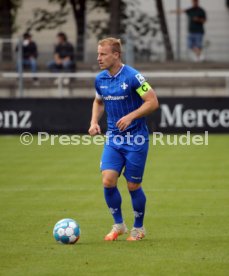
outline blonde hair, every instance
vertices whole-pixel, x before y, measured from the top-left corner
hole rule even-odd
[[[118,39],[112,37],[107,38],[103,39],[98,42],[99,43],[97,44],[102,46],[106,44],[110,46],[111,46],[112,50],[112,52],[118,52],[121,56],[121,41],[122,40]]]

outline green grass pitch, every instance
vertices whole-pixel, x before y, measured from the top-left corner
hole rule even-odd
[[[135,243],[127,242],[124,236],[115,242],[104,242],[103,237],[110,229],[113,222],[104,201],[99,169],[99,161],[103,146],[65,146],[44,144],[38,147],[35,142],[30,146],[21,146],[18,136],[0,136],[0,275],[30,275],[100,275],[147,275],[214,276],[229,275],[229,219],[229,135],[210,135],[209,146],[150,146],[143,186],[147,197],[147,208],[145,224],[148,233],[146,239]],[[80,224],[82,233],[79,242],[74,245],[61,245],[56,243],[52,235],[53,226],[59,220],[66,217],[76,219]],[[132,227],[133,217],[130,199],[123,176],[119,179],[119,185],[123,199],[123,214],[128,227]]]

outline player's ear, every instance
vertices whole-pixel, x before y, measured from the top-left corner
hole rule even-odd
[[[120,53],[118,52],[114,52],[115,58],[118,59],[120,58]]]

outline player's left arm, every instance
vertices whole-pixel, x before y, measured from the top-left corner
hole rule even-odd
[[[159,107],[159,103],[155,92],[146,81],[137,89],[137,93],[140,95],[144,102],[143,103],[139,108],[130,113],[125,116],[124,116],[118,121],[116,125],[119,129],[120,131],[124,131],[132,122],[134,120],[148,115],[154,111]]]

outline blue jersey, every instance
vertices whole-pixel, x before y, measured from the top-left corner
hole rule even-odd
[[[140,118],[133,121],[129,127],[124,131],[120,132],[116,125],[117,121],[124,116],[137,109],[142,105],[143,101],[140,95],[142,95],[136,91],[146,83],[145,79],[138,71],[131,67],[126,65],[123,65],[117,74],[113,76],[110,75],[108,70],[105,70],[98,74],[95,81],[96,97],[103,100],[105,106],[105,110],[107,114],[107,121],[109,136],[120,135],[124,135],[129,132],[132,135],[142,135],[148,139],[148,130],[146,125],[146,121],[145,117]]]

